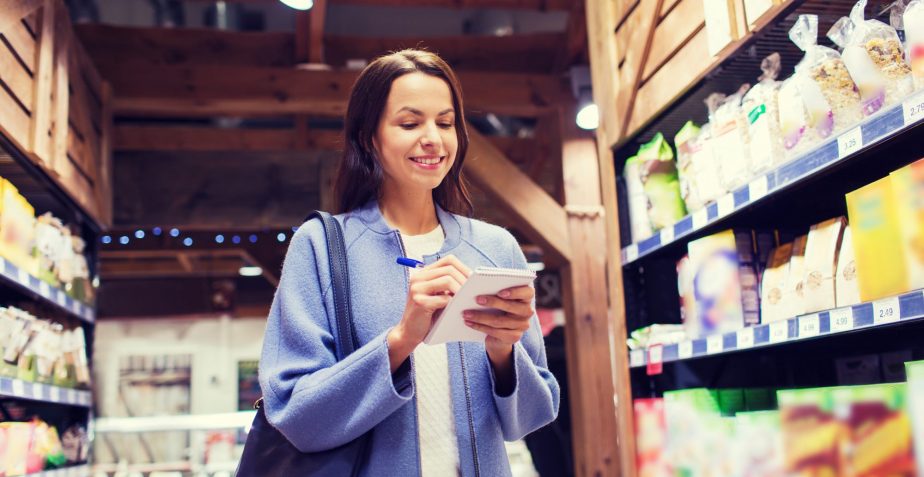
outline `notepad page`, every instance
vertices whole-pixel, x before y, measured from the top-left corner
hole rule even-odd
[[[505,269],[486,267],[478,267],[442,312],[424,341],[428,344],[435,344],[459,341],[467,341],[483,343],[485,339],[485,334],[469,327],[465,323],[462,314],[465,310],[491,310],[476,303],[476,297],[483,295],[495,295],[502,290],[531,284],[535,279],[535,273],[528,270]]]

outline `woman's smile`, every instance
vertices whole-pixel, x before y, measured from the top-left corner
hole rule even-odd
[[[437,170],[445,161],[446,156],[432,155],[422,155],[420,156],[415,156],[409,157],[409,160],[413,162],[416,167],[425,170]]]

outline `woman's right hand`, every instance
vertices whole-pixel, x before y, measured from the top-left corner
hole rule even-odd
[[[471,270],[454,256],[449,255],[432,264],[414,271],[410,276],[409,289],[404,313],[400,322],[389,333],[387,339],[392,373],[405,361],[410,354],[423,340],[429,332],[437,312],[443,309],[471,274]]]

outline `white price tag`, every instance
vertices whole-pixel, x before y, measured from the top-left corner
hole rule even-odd
[[[16,379],[12,379],[12,391],[14,396],[25,397],[24,381]]]
[[[627,263],[635,261],[638,257],[638,245],[634,243],[625,248],[626,261]]]
[[[808,315],[799,317],[799,337],[801,338],[814,337],[820,335],[820,322],[818,314]]]
[[[675,239],[674,230],[674,225],[670,225],[665,227],[660,230],[660,242],[662,246],[671,243]]]
[[[749,201],[752,202],[764,197],[768,192],[768,180],[766,176],[762,176],[749,184]]]
[[[30,286],[30,282],[29,275],[25,270],[21,268],[17,270],[17,279],[19,283],[25,286]]]
[[[903,105],[904,125],[910,125],[919,121],[924,117],[924,92],[921,92],[904,101]]]
[[[830,328],[831,332],[839,332],[848,331],[853,329],[853,316],[851,308],[847,307],[848,308],[840,308],[829,311],[830,321]]]
[[[678,344],[678,359],[686,359],[692,357],[693,353],[693,341],[684,341]]]
[[[842,158],[862,148],[862,132],[860,126],[858,126],[840,135],[837,140],[838,142],[838,146],[839,158]]]
[[[734,210],[734,196],[731,192],[721,197],[717,202],[718,214],[719,217],[723,217],[731,214]]]
[[[771,323],[769,332],[770,334],[769,339],[770,343],[778,343],[786,341],[788,338],[788,322],[784,320]]]
[[[889,323],[898,321],[900,318],[900,307],[898,297],[892,297],[873,302],[874,323],[878,325],[879,324]]]
[[[663,362],[663,346],[655,345],[648,349],[648,364],[658,364]]]
[[[51,290],[49,284],[44,281],[39,280],[39,292],[43,297],[50,298],[51,296]]]
[[[55,298],[58,305],[65,307],[66,305],[66,295],[62,290],[58,289],[55,294]]]
[[[76,404],[78,403],[77,397],[77,393],[76,391],[72,389],[68,389],[67,392],[67,397],[66,401],[69,403]]]
[[[644,361],[644,350],[632,350],[630,353],[630,367],[637,367],[642,365]]]
[[[692,219],[692,226],[693,230],[697,230],[706,226],[708,222],[708,215],[707,208],[705,207],[698,210],[693,214]]]
[[[61,389],[56,386],[51,386],[49,390],[49,397],[50,401],[55,402],[60,402],[60,390]]]
[[[724,347],[723,344],[723,337],[720,333],[719,335],[712,335],[707,338],[707,354],[716,354],[722,352]]]
[[[750,348],[754,346],[754,330],[751,328],[747,328],[737,331],[737,341],[736,345],[737,349],[746,349]]]

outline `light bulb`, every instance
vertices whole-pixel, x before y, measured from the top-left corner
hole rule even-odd
[[[599,110],[596,104],[592,103],[589,103],[580,109],[576,116],[576,123],[581,129],[590,130],[596,129],[599,125]]]
[[[307,10],[313,7],[313,0],[280,0],[282,3],[291,8],[299,10]]]

